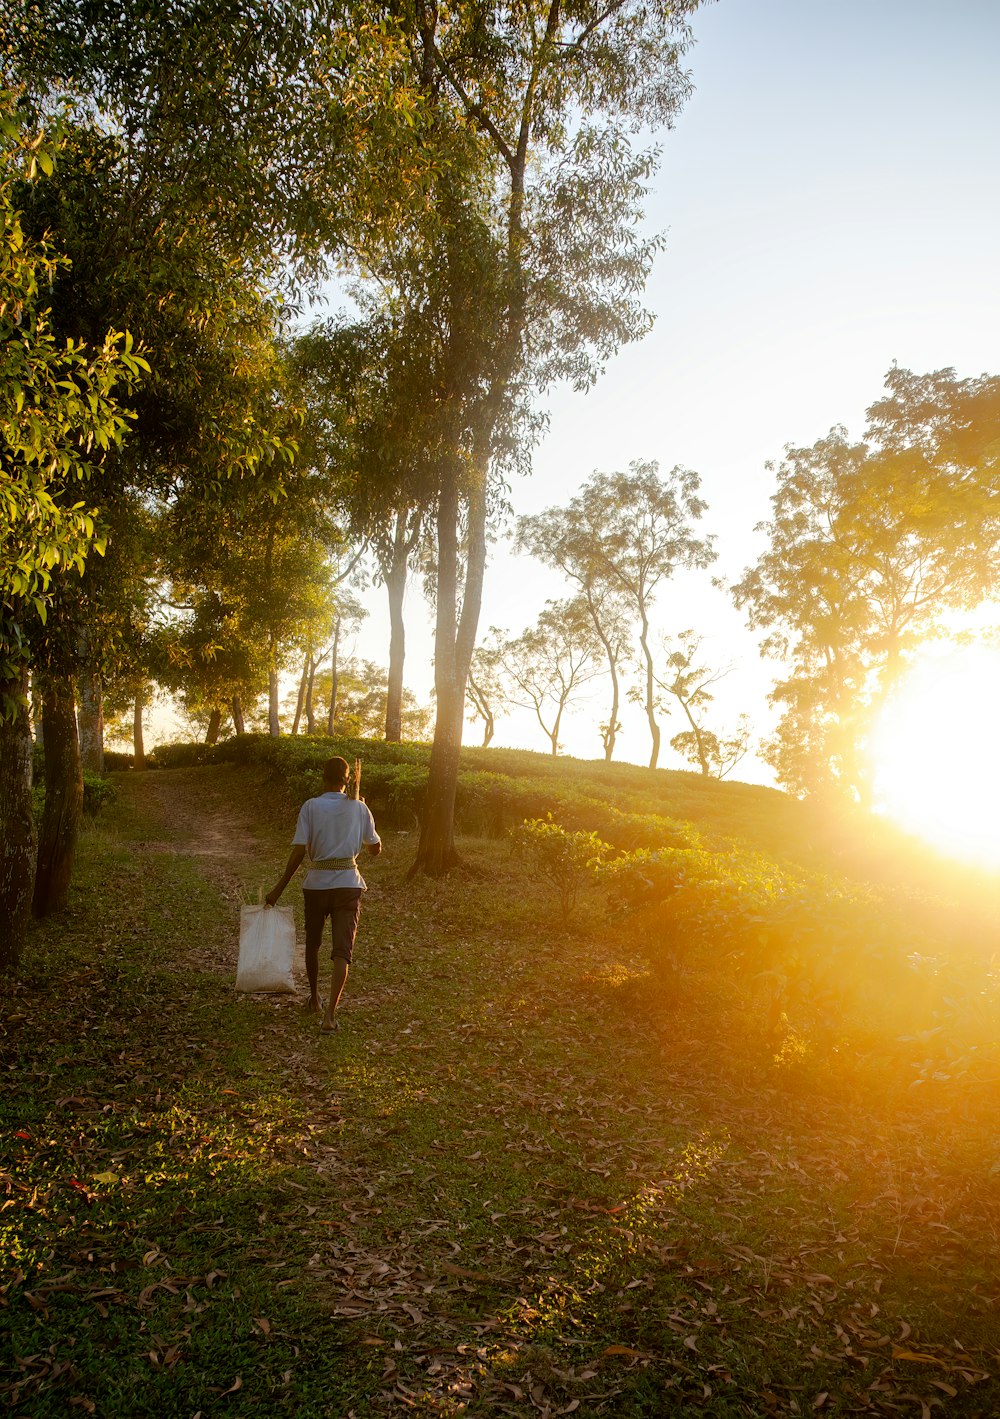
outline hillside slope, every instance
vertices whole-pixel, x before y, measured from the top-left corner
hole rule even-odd
[[[464,842],[471,870],[449,883],[404,880],[413,840],[387,832],[384,857],[374,862],[341,1034],[325,1040],[292,999],[234,996],[237,905],[274,881],[291,833],[266,767],[225,766],[122,776],[118,804],[86,836],[69,915],[38,926],[3,1029],[0,1100],[8,1190],[2,1233],[13,1268],[2,1292],[9,1343],[0,1362],[0,1386],[13,1415],[44,1419],[74,1411],[184,1417],[225,1406],[260,1415],[428,1415],[731,1416],[914,1413],[948,1399],[948,1414],[987,1417],[1000,1406],[995,1274],[989,1261],[999,1230],[993,1121],[980,1094],[958,1111],[924,1096],[822,1082],[775,1064],[763,1039],[744,1027],[725,979],[682,972],[668,996],[651,989],[638,943],[593,917],[561,929],[525,868],[497,841]]]

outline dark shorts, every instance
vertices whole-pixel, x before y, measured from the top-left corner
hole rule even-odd
[[[331,959],[339,957],[348,963],[352,961],[354,941],[359,918],[362,888],[335,888],[323,890],[304,890],[306,951],[318,953],[321,945],[324,927],[327,917],[331,920],[332,940]]]

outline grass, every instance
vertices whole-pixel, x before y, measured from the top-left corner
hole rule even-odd
[[[794,1058],[780,1066],[724,979],[680,972],[667,999],[656,993],[630,943],[599,919],[563,930],[502,842],[464,842],[470,869],[448,883],[404,882],[414,840],[393,836],[368,872],[369,892],[339,1035],[325,1040],[292,999],[234,996],[237,908],[278,876],[293,819],[246,770],[218,767],[122,776],[118,801],[86,832],[69,912],[36,928],[20,979],[10,993],[2,1037],[3,1197],[0,1391],[12,1415],[278,1413],[340,1417],[394,1414],[573,1415],[996,1414],[1000,1409],[996,1100],[978,1089],[885,1094],[878,1080],[840,1080]]]

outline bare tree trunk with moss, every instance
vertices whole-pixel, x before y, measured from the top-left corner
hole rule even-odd
[[[22,671],[18,677],[0,684],[0,703],[11,705],[11,714],[0,719],[0,977],[10,977],[19,964],[30,917],[37,853],[36,834],[31,795],[33,743],[27,705],[28,686],[26,672]]]
[[[145,695],[142,689],[138,689],[135,695],[133,713],[133,769],[140,771],[146,768],[144,745],[143,724],[143,718]]]
[[[45,675],[42,680],[45,801],[39,840],[32,912],[37,917],[44,917],[66,906],[83,806],[83,777],[75,705],[74,685],[70,677]]]

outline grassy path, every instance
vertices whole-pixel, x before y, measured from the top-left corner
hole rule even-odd
[[[404,882],[413,840],[391,837],[372,868],[341,1034],[325,1039],[292,999],[234,996],[238,904],[273,882],[286,855],[292,815],[265,783],[232,768],[127,776],[118,802],[87,835],[69,914],[40,928],[5,1013],[0,1096],[4,1124],[0,1392],[14,1415],[207,1415],[224,1411],[305,1415],[473,1414],[564,1415],[1000,1414],[1000,1144],[978,1099],[948,1108],[852,1093],[832,1098],[776,1077],[772,1062],[733,1017],[724,985],[680,980],[672,1006],[652,998],[638,961],[610,929],[562,933],[503,844],[468,843],[469,870],[447,884]]]

